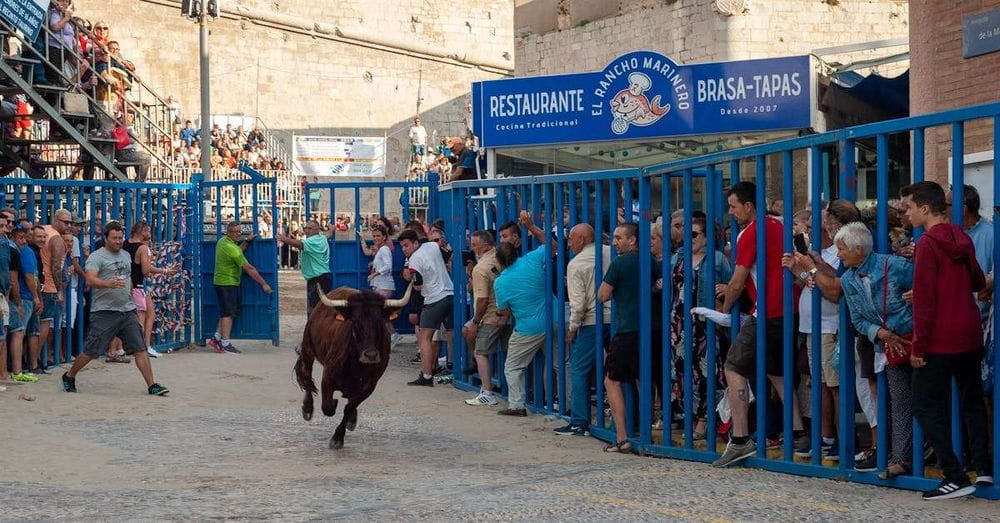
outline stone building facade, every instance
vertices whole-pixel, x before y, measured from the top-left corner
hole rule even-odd
[[[955,0],[948,2],[933,0],[911,0],[910,24],[921,29],[912,33],[910,41],[912,66],[910,96],[911,114],[916,115],[989,102],[996,102],[1000,97],[993,85],[1000,74],[1000,51],[963,59],[962,27],[963,19],[974,14],[1000,9],[1000,0]],[[993,129],[989,121],[978,121],[967,124],[965,130],[966,182],[977,185],[985,203],[992,202]],[[952,153],[950,128],[930,130],[926,136],[926,177],[947,184]]]
[[[503,77],[513,69],[513,4],[508,0],[466,0],[460,10],[441,0],[229,0],[222,3],[224,15],[210,23],[212,114],[257,116],[273,131],[287,134],[289,146],[291,133],[325,135],[368,136],[389,135],[387,175],[396,180],[406,173],[407,132],[418,109],[428,131],[440,138],[463,133],[467,123],[470,82]],[[170,95],[181,102],[183,116],[199,120],[199,57],[197,24],[181,16],[179,2],[168,0],[78,0],[78,14],[94,22],[109,22],[113,39],[120,41],[124,56],[136,63],[139,75],[165,97]]]

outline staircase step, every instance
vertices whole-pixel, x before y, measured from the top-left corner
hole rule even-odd
[[[22,63],[23,64],[37,65],[41,63],[41,61],[36,59],[27,58],[19,56],[5,56],[4,60],[8,62]]]
[[[94,117],[91,113],[80,113],[65,111],[60,112],[64,117],[68,118],[87,119]]]
[[[54,85],[48,84],[38,84],[33,86],[36,90],[40,91],[61,92],[65,92],[69,90],[68,87]]]

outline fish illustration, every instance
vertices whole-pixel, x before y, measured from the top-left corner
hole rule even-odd
[[[670,104],[661,105],[661,95],[656,95],[651,102],[644,93],[650,89],[652,82],[646,74],[638,72],[633,72],[628,77],[630,85],[616,94],[611,100],[611,111],[613,116],[612,131],[617,134],[624,134],[630,125],[645,126],[651,125],[668,113],[671,108]]]

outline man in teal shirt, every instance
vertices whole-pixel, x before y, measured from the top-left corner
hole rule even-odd
[[[288,245],[300,249],[301,270],[304,278],[307,282],[307,316],[319,300],[318,286],[322,288],[324,293],[328,293],[332,287],[332,277],[330,269],[330,252],[328,238],[321,233],[319,223],[311,219],[303,228],[306,237],[301,240],[291,238],[283,233],[279,234],[278,239]]]
[[[233,346],[229,338],[233,322],[239,311],[240,302],[239,289],[243,270],[258,283],[266,294],[271,294],[272,290],[256,269],[246,259],[244,252],[249,245],[249,240],[238,243],[242,235],[239,222],[232,222],[227,227],[227,234],[217,241],[214,275],[213,281],[217,295],[219,310],[219,319],[216,333],[209,342],[217,352],[240,353],[238,349]]]

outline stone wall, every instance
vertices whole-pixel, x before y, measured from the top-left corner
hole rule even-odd
[[[516,75],[556,74],[600,69],[618,55],[637,49],[648,49],[660,52],[681,63],[747,59],[802,54],[821,48],[908,36],[908,3],[901,0],[842,0],[838,3],[821,0],[769,0],[765,2],[751,2],[749,10],[742,14],[727,16],[717,11],[718,0],[623,0],[620,15],[592,22],[580,27],[540,35],[534,34],[518,38],[516,42]],[[857,53],[852,57],[824,57],[829,61],[841,61],[851,58],[862,58],[872,53]],[[886,67],[885,71],[895,72],[901,69]]]
[[[448,54],[467,56],[467,61],[431,57],[331,40],[316,34],[302,34],[275,24],[267,25],[230,16],[210,22],[212,114],[258,115],[271,130],[324,135],[390,135],[388,175],[399,180],[406,172],[407,131],[416,111],[419,92],[421,116],[427,129],[440,137],[464,133],[471,82],[502,77],[502,70],[472,66],[476,56],[513,66],[513,4],[502,0],[466,0],[459,11],[449,2],[438,0],[315,0],[308,2],[284,0],[230,0],[222,5],[228,10],[247,8],[280,15],[311,28],[316,23],[417,44]],[[163,96],[173,96],[181,102],[183,116],[197,120],[199,111],[198,25],[182,17],[177,3],[161,0],[78,0],[78,14],[93,21],[109,22],[113,38],[121,42],[124,55],[136,63],[139,75]]]
[[[911,25],[922,29],[913,33],[910,41],[912,66],[910,90],[911,115],[930,113],[964,106],[997,101],[997,91],[991,86],[1000,74],[1000,51],[967,59],[962,57],[962,20],[968,15],[1000,7],[1000,0],[956,0],[944,3],[937,0],[912,0],[910,13]],[[951,128],[940,128],[928,131],[926,135],[926,178],[948,183],[948,162],[951,155]],[[989,151],[994,148],[991,122],[979,121],[966,124],[965,154]]]

